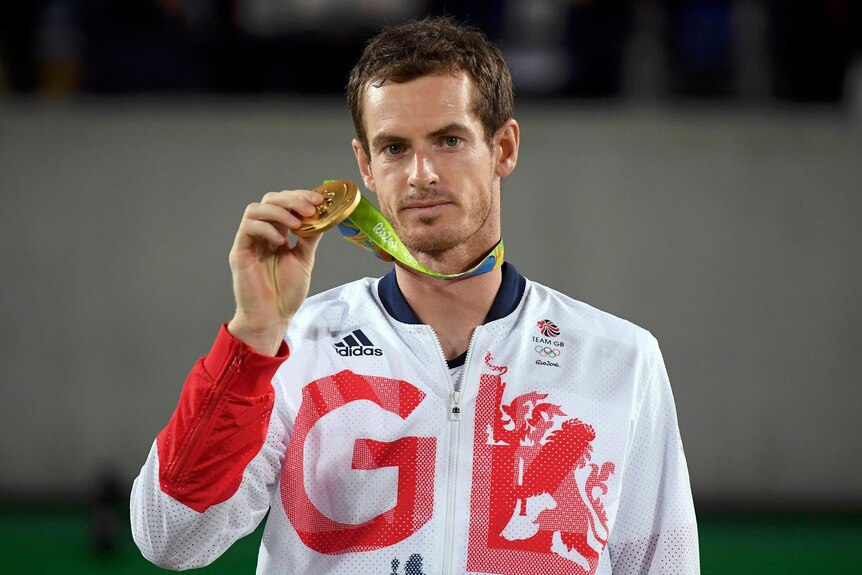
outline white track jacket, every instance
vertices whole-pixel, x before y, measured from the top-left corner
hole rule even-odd
[[[131,502],[133,537],[145,556],[158,565],[180,570],[210,564],[237,539],[252,532],[269,512],[259,554],[257,573],[295,575],[410,575],[477,574],[518,575],[694,574],[699,572],[697,530],[687,470],[671,390],[657,342],[647,331],[528,280],[506,263],[502,285],[486,322],[476,329],[461,369],[450,370],[432,328],[419,322],[400,293],[393,272],[383,278],[359,280],[309,298],[292,322],[277,358],[258,355],[222,329],[210,353],[193,367],[169,424],[159,435],[133,487]]]

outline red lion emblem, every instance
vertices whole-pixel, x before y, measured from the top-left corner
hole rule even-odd
[[[468,554],[468,570],[524,575],[552,573],[595,574],[599,556],[608,541],[607,517],[600,498],[608,492],[606,482],[614,470],[613,462],[590,463],[596,433],[593,427],[576,418],[568,418],[559,405],[546,401],[547,393],[531,392],[518,396],[507,404],[503,400],[506,385],[502,377],[508,370],[505,366],[493,366],[488,353],[484,362],[495,373],[482,375],[478,400],[474,446],[474,494],[471,506],[471,532]]]

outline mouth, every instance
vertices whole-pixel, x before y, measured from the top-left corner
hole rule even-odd
[[[451,205],[451,202],[441,199],[431,199],[427,200],[417,200],[409,202],[401,207],[401,211],[406,213],[423,214],[430,214],[441,210]]]
[[[448,206],[450,202],[443,200],[423,200],[406,203],[403,207],[402,210],[432,210],[444,206]]]

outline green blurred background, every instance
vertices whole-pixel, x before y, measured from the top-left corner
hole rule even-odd
[[[862,571],[862,522],[857,514],[816,512],[798,513],[701,513],[699,517],[702,569],[704,575],[797,575],[853,574]],[[56,574],[77,575],[121,574],[126,575],[165,573],[165,571],[148,563],[138,552],[129,534],[127,514],[117,508],[112,535],[116,537],[109,545],[100,535],[96,523],[104,527],[104,511],[71,506],[33,507],[6,507],[0,508],[0,555],[3,559],[2,573],[42,575]],[[199,571],[210,575],[248,573],[254,572],[262,528],[241,540],[211,565]],[[101,516],[101,520],[94,523],[94,516]]]

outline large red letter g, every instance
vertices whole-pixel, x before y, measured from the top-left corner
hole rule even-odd
[[[334,375],[311,382],[302,390],[302,402],[297,415],[282,474],[281,489],[282,500],[289,519],[302,541],[310,548],[321,553],[334,554],[379,549],[396,543],[412,535],[430,519],[433,505],[436,439],[428,437],[404,437],[389,443],[366,439],[355,439],[352,467],[358,469],[398,468],[398,491],[396,505],[391,509],[361,524],[340,523],[324,515],[310,500],[304,486],[304,463],[306,438],[317,421],[325,415],[351,402],[362,400],[370,401],[405,420],[426,395],[407,381],[369,376],[361,376],[346,370]]]

